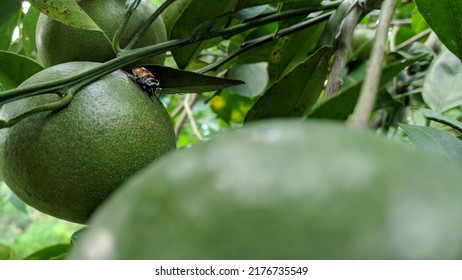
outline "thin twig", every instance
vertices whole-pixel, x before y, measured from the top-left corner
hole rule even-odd
[[[412,23],[412,19],[396,19],[391,22],[391,26],[396,26],[411,25]]]
[[[141,1],[137,0],[138,1],[133,1],[127,9],[125,13],[124,18],[122,23],[116,31],[112,40],[112,47],[115,53],[118,54],[122,51],[120,44],[121,37],[131,17],[133,12],[139,5]]]
[[[179,119],[175,125],[174,129],[175,133],[176,136],[178,137],[180,133],[185,121],[187,117],[186,111],[182,110],[181,114],[179,118]],[[182,106],[181,108],[183,109],[184,107]]]
[[[432,31],[427,39],[425,43],[425,47],[426,46],[434,50],[436,52],[434,53],[439,53],[441,49],[441,47],[439,39],[433,31]]]
[[[174,118],[180,114],[182,111],[183,113],[183,104],[182,102],[178,104],[172,111],[170,115],[173,119]]]
[[[184,109],[185,102],[181,102],[174,110],[178,112],[175,115],[181,114],[178,121],[177,122],[174,129],[175,130],[175,134],[178,136],[181,131],[182,127],[183,126],[187,116],[186,112]],[[188,105],[189,103],[189,108],[192,108],[197,101],[199,96],[199,94],[197,93],[192,93],[194,94],[189,94],[186,96],[190,96]]]
[[[382,5],[382,10],[379,19],[379,24],[377,30],[376,36],[366,74],[366,78],[362,87],[359,99],[352,116],[349,118],[349,127],[365,128],[368,126],[369,120],[374,107],[379,87],[382,67],[385,56],[385,46],[387,42],[390,23],[392,19],[395,8],[397,4],[398,0],[385,0]]]
[[[194,134],[198,139],[199,141],[203,141],[205,140],[199,130],[192,111],[191,108],[190,102],[191,96],[189,95],[187,95],[184,100],[184,110],[186,113],[190,122],[191,127]]]
[[[433,31],[429,28],[415,35],[407,40],[396,46],[394,50],[400,50],[407,47],[408,46],[421,39],[429,35]]]

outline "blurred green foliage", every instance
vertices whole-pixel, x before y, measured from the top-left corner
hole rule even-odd
[[[0,244],[10,247],[14,253],[15,259],[22,259],[46,247],[61,243],[70,243],[70,239],[72,234],[83,227],[82,225],[70,223],[39,212],[25,204],[14,195],[2,181],[0,188]]]

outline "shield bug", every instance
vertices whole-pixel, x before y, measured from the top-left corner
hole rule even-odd
[[[147,69],[144,67],[139,67],[131,70],[132,72],[133,73],[128,75],[140,86],[138,87],[142,88],[151,97],[154,95],[159,88],[160,83],[158,79]]]

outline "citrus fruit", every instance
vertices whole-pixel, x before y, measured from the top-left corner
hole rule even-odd
[[[339,124],[323,122],[267,121],[248,125],[239,131],[190,148],[171,153],[134,176],[97,210],[70,257],[74,259],[391,259],[424,258],[441,259],[462,257],[462,202],[461,171],[429,155],[365,132],[349,129]]]
[[[61,23],[41,14],[38,21],[36,31],[36,40],[38,55],[43,65],[46,67],[66,62],[75,61],[90,61],[103,62],[116,57],[111,45],[110,41],[121,24],[124,18],[125,10],[125,0],[81,0],[77,2],[80,6],[104,32],[106,36],[100,32],[75,28]],[[127,26],[122,35],[120,44],[122,48],[126,45],[140,24],[147,20],[155,10],[155,6],[148,0],[143,0],[133,13]],[[166,32],[164,24],[161,18],[158,18],[142,36],[135,47],[141,47],[155,44],[166,40]],[[164,59],[164,55],[160,55],[150,59],[142,61],[142,64],[163,64]]]
[[[35,114],[26,118],[7,130],[3,154],[3,175],[5,181],[12,191],[28,204],[45,213],[73,222],[84,223],[97,206],[117,187],[133,174],[150,162],[175,148],[175,137],[172,123],[166,110],[156,98],[152,99],[143,91],[122,71],[117,71],[85,87],[76,93],[71,103],[66,107],[57,111]],[[22,87],[70,76],[100,64],[92,62],[70,62],[45,69],[30,78],[19,86]],[[5,105],[0,112],[3,119],[9,119],[46,103],[57,100],[57,95],[49,94],[22,99]]]

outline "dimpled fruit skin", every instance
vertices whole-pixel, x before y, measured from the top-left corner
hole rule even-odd
[[[275,259],[460,259],[462,255],[462,192],[460,168],[450,165],[431,154],[425,154],[366,132],[327,122],[273,121],[251,123],[238,131],[186,149],[171,153],[134,176],[93,215],[88,229],[77,243],[69,258],[81,259]]]
[[[42,14],[41,14],[37,23],[36,36],[36,40],[38,55],[43,65],[47,67],[66,62],[77,61],[87,61],[104,62],[113,58],[116,56],[108,39],[101,32],[79,29],[62,24]],[[122,21],[125,13],[125,4],[126,0],[81,0],[77,2],[82,8],[107,35],[111,41]],[[148,0],[143,0],[133,14],[121,38],[121,47],[125,46],[139,25],[147,19],[154,12],[155,8],[153,4]],[[138,42],[135,47],[142,47],[165,41],[167,37],[165,27],[161,18],[158,18],[143,35]],[[142,61],[142,64],[163,64],[165,56],[161,55]]]
[[[76,94],[70,105],[58,111],[35,114],[21,121],[8,130],[4,149],[4,174],[7,185],[25,202],[43,212],[72,222],[85,223],[91,213],[112,191],[133,174],[150,162],[175,148],[175,137],[172,124],[168,114],[162,104],[157,99],[151,100],[123,71],[117,71],[85,87]],[[100,64],[91,62],[72,62],[55,66],[38,73],[23,83],[20,87],[60,78],[83,71]],[[56,100],[56,95],[49,95],[24,99],[4,105],[1,111],[2,117],[10,118],[46,102]]]

